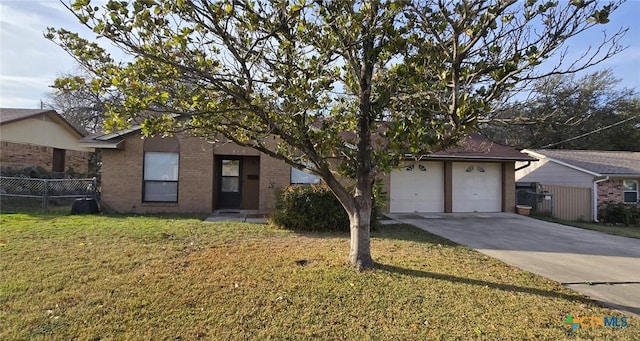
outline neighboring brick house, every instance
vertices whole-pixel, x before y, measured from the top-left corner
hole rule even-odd
[[[530,166],[516,172],[516,182],[537,183],[542,186],[558,186],[568,189],[583,189],[581,198],[567,196],[566,198],[554,198],[554,204],[558,210],[562,210],[564,206],[575,206],[578,201],[582,207],[575,207],[589,213],[590,220],[598,221],[598,210],[606,203],[611,201],[640,207],[640,152],[607,151],[571,150],[524,150],[523,152],[541,160]]]
[[[97,134],[81,139],[81,145],[102,150],[102,187],[101,198],[106,207],[117,212],[145,213],[164,212],[211,212],[218,209],[241,209],[268,212],[275,208],[275,188],[293,184],[319,183],[318,178],[298,170],[285,163],[250,148],[222,142],[210,143],[198,138],[181,136],[166,138],[142,138],[138,127],[109,134]],[[420,161],[406,160],[401,169],[382,176],[385,190],[390,194],[387,209],[393,212],[513,212],[515,208],[515,194],[514,167],[516,161],[534,159],[508,147],[498,145],[478,135],[473,135],[462,142],[462,149],[454,149],[424,157]]]
[[[72,170],[77,173],[87,173],[89,156],[93,149],[80,145],[78,140],[86,136],[70,124],[54,110],[44,109],[20,109],[0,108],[0,166],[4,169],[10,168],[17,169],[29,167],[41,167],[54,174],[59,174]]]

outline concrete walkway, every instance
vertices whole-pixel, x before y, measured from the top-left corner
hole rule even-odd
[[[209,216],[204,220],[208,222],[235,221],[250,223],[261,224],[266,224],[268,220],[264,216],[257,211],[247,210],[216,210]]]
[[[388,214],[387,216],[400,222],[412,225],[460,244],[466,245],[480,252],[520,268],[556,281],[609,307],[640,316],[640,240],[622,237],[556,224],[508,213],[428,214]]]

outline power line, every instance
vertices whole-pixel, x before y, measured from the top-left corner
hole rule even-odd
[[[621,124],[627,122],[636,118],[640,118],[640,115],[636,115],[629,118],[623,120],[604,127],[596,129],[596,130],[582,134],[578,136],[574,137],[558,142],[549,144],[542,147],[541,148],[541,149],[545,149],[551,147],[567,142],[582,138],[595,133],[608,129]]]

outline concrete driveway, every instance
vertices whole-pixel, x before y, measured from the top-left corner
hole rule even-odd
[[[509,213],[495,213],[441,214],[427,213],[425,214],[388,214],[390,218],[414,226],[443,237],[520,268],[559,282],[570,288],[604,304],[609,307],[640,316],[640,240],[616,236],[542,221]]]

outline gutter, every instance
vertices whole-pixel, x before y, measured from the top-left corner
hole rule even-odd
[[[597,205],[598,201],[598,184],[605,181],[609,180],[609,176],[605,176],[605,178],[593,181],[593,219],[595,223],[599,222],[598,217],[598,209]]]

